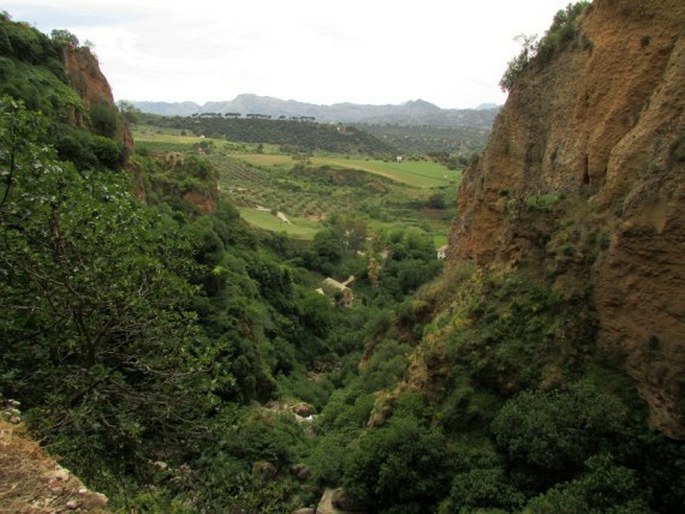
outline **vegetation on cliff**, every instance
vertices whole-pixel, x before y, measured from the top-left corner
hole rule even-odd
[[[510,91],[523,71],[532,66],[542,66],[547,63],[571,44],[588,47],[591,43],[588,39],[578,32],[578,19],[582,13],[592,6],[590,1],[582,1],[567,5],[566,10],[560,10],[555,16],[552,24],[541,39],[537,40],[537,36],[520,36],[522,45],[521,53],[510,61],[505,72],[500,81],[500,86],[503,91]]]
[[[23,101],[30,110],[43,112],[48,124],[44,139],[57,149],[60,158],[71,161],[79,168],[101,167],[115,170],[124,163],[128,150],[125,144],[125,122],[109,99],[98,94],[93,99],[86,95],[86,86],[81,75],[68,72],[64,63],[66,55],[73,55],[87,67],[98,67],[95,58],[87,47],[79,47],[77,39],[65,31],[54,31],[52,39],[27,24],[12,22],[7,12],[0,15],[0,95],[7,95]]]
[[[240,172],[246,181],[270,178],[292,198],[304,190],[334,196],[338,188],[391,190],[387,179],[348,169],[327,167],[287,156],[280,168],[250,168],[247,161],[272,158],[268,141],[214,143],[206,138],[180,148],[175,138],[132,155],[123,169],[122,117],[110,102],[89,102],[88,81],[61,80],[55,45],[75,44],[68,34],[58,33],[51,39],[3,17],[3,64],[22,72],[0,85],[7,88],[0,104],[0,393],[21,401],[27,428],[90,486],[107,494],[112,509],[132,512],[220,512],[281,513],[316,504],[324,488],[343,486],[335,501],[346,509],[380,513],[467,512],[677,512],[685,502],[685,446],[648,425],[649,411],[634,382],[622,349],[599,343],[607,314],[597,307],[598,276],[623,237],[658,238],[657,226],[625,225],[618,234],[608,221],[639,208],[638,195],[658,204],[642,187],[614,202],[587,199],[600,188],[595,154],[581,156],[570,180],[556,172],[572,160],[553,130],[537,133],[545,118],[535,109],[525,137],[510,137],[511,108],[505,108],[486,152],[466,172],[448,267],[436,258],[434,239],[426,232],[371,223],[378,220],[361,208],[329,216],[309,242],[292,240],[282,233],[253,230],[240,216],[220,181],[240,145]],[[675,120],[657,145],[657,159],[636,175],[673,184],[682,167]],[[666,360],[669,338],[653,336],[640,345],[640,362],[656,366],[649,380],[671,383]],[[549,34],[562,46],[578,14],[572,6],[560,14]],[[520,81],[512,93],[512,105],[532,106],[528,99],[543,96]],[[666,213],[646,210],[647,221],[678,236]],[[30,79],[45,74],[53,81],[31,104]],[[439,211],[441,196],[427,189],[418,210],[428,201]],[[329,291],[316,292],[326,278],[346,279],[354,292],[334,280]],[[24,40],[36,42],[31,53],[14,54]],[[681,201],[674,186],[669,206]],[[98,141],[113,152],[95,151]]]

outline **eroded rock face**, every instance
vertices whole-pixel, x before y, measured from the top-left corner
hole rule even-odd
[[[65,69],[72,86],[79,94],[87,106],[103,102],[114,106],[114,100],[110,85],[100,69],[97,59],[88,48],[82,47],[75,48],[66,46],[62,56]],[[125,121],[122,117],[122,131],[120,135],[121,141],[130,151],[134,146],[133,138]],[[75,111],[73,121],[78,124],[84,124],[83,116]]]
[[[583,196],[605,225],[609,241],[592,270],[594,302],[600,322],[598,344],[607,351],[624,357],[627,369],[650,408],[652,425],[672,438],[685,439],[685,191],[685,4],[679,0],[596,0],[580,21],[579,42],[546,65],[528,69],[516,84],[497,120],[482,159],[466,173],[458,197],[460,215],[453,225],[450,243],[450,262],[470,259],[481,265],[512,265],[532,258],[537,245],[528,237],[529,227],[517,226],[507,212],[513,201],[529,196],[564,191]]]

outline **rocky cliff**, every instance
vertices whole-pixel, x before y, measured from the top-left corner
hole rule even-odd
[[[534,58],[517,79],[498,118],[482,158],[466,172],[458,195],[459,215],[453,226],[450,243],[450,263],[469,259],[483,267],[537,265],[552,259],[550,243],[559,224],[532,228],[530,216],[515,216],[517,206],[569,196],[577,199],[575,212],[560,213],[564,224],[582,221],[603,233],[606,241],[593,259],[575,268],[572,277],[556,274],[557,287],[577,281],[589,281],[599,322],[597,344],[601,349],[620,358],[649,406],[651,424],[672,438],[685,439],[685,181],[685,5],[681,0],[596,0],[579,18],[574,42],[546,63]]]
[[[62,53],[62,58],[65,70],[72,86],[78,93],[84,101],[87,107],[100,103],[104,103],[113,107],[115,106],[111,88],[106,78],[100,69],[97,59],[87,47],[65,46]],[[121,128],[116,137],[131,151],[134,145],[132,136],[124,118],[120,116]],[[81,116],[78,120],[79,113],[74,114],[78,117],[74,121],[79,124],[85,123]]]

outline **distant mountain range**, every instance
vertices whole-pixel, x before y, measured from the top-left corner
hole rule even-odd
[[[398,105],[370,105],[347,103],[341,103],[330,105],[319,105],[250,94],[242,94],[230,101],[207,102],[203,106],[193,102],[174,103],[147,101],[127,101],[144,112],[166,116],[192,116],[193,114],[212,113],[222,114],[231,113],[268,115],[274,118],[300,116],[316,117],[316,121],[323,122],[415,125],[428,125],[458,127],[490,128],[500,107],[493,104],[484,104],[475,109],[443,109],[429,102],[420,99],[406,102]]]

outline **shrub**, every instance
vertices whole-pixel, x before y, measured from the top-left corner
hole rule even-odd
[[[105,102],[100,102],[92,105],[89,112],[90,120],[93,129],[98,135],[110,138],[114,138],[118,131],[118,112],[115,107]]]
[[[502,91],[510,91],[523,71],[532,63],[544,64],[550,61],[553,57],[566,48],[575,40],[577,33],[577,17],[591,5],[589,1],[582,1],[574,4],[570,4],[563,10],[557,12],[550,27],[541,40],[536,42],[536,36],[518,36],[522,43],[522,49],[519,55],[509,62],[506,70],[499,83]],[[584,40],[583,47],[591,47],[591,42]]]
[[[120,167],[123,163],[123,151],[113,140],[100,136],[94,136],[90,145],[93,153],[102,165],[110,169],[114,170]]]
[[[537,475],[543,482],[551,478],[563,478],[582,468],[583,462],[603,447],[605,441],[620,430],[626,416],[623,405],[614,397],[599,392],[591,385],[579,384],[566,391],[536,392],[523,392],[507,402],[492,422],[491,428],[497,443],[515,466],[520,466],[532,475]]]
[[[610,454],[601,454],[589,458],[585,464],[587,472],[579,478],[556,486],[529,502],[526,511],[532,514],[541,514],[550,512],[570,514],[580,512],[591,514],[597,514],[609,512],[628,514],[638,514],[651,511],[644,497],[644,489],[640,487],[635,471],[615,464]]]
[[[456,475],[453,480],[449,498],[441,504],[439,513],[444,514],[467,511],[471,512],[475,510],[487,508],[500,508],[514,511],[520,508],[525,500],[525,496],[513,486],[508,480],[507,474],[502,467],[484,469],[476,469]]]
[[[412,415],[396,415],[384,426],[371,430],[360,439],[357,447],[347,455],[343,481],[344,486],[351,496],[360,501],[372,512],[431,512],[444,489],[444,452],[445,440],[440,432],[432,430]]]

